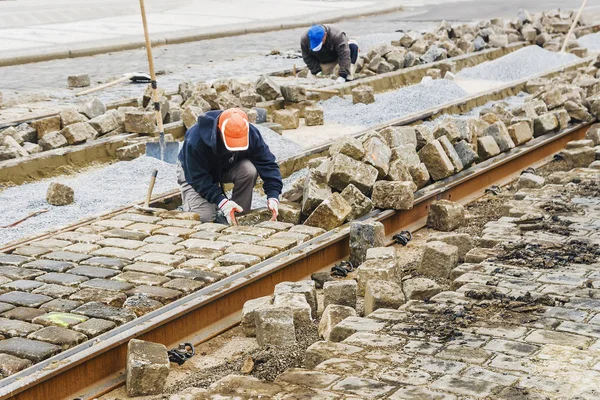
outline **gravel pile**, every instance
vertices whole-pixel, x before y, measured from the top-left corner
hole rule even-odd
[[[287,178],[283,178],[283,188],[282,193],[286,193],[296,181],[298,179],[307,175],[308,173],[308,168],[304,168],[294,173]],[[261,191],[254,190],[254,193],[252,203],[252,207],[253,209],[265,207],[267,199],[265,194]],[[231,195],[231,192],[227,194]]]
[[[579,46],[587,48],[590,51],[600,51],[600,33],[593,33],[595,34],[591,34],[583,36],[577,39]]]
[[[416,85],[408,86],[396,91],[375,95],[376,102],[368,105],[362,103],[353,105],[351,95],[344,98],[334,97],[322,103],[324,110],[324,118],[326,123],[337,123],[355,126],[369,126],[379,124],[394,118],[402,117],[412,113],[425,110],[467,96],[466,92],[452,81],[446,80],[434,80]]]
[[[291,157],[301,152],[303,148],[298,144],[285,138],[269,128],[257,124],[256,126],[260,132],[272,153],[274,154],[277,160],[281,161]]]
[[[492,61],[488,61],[473,67],[464,69],[457,74],[458,78],[466,79],[496,81],[508,82],[526,78],[530,76],[580,60],[577,56],[567,53],[558,53],[549,51],[536,46],[528,46],[514,52]]]

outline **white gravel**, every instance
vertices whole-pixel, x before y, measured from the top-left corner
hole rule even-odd
[[[457,74],[457,77],[464,79],[497,81],[507,82],[521,79],[580,60],[577,56],[567,53],[558,53],[549,51],[536,46],[527,46],[495,60],[485,62],[473,67],[464,69]]]
[[[577,40],[580,47],[584,47],[588,49],[590,51],[600,51],[600,33],[596,33],[587,35],[581,37]]]
[[[405,116],[415,112],[421,111],[465,97],[467,93],[452,81],[446,80],[435,80],[406,87],[399,90],[375,95],[375,103],[367,105],[361,103],[353,106],[351,96],[347,96],[343,98],[335,97],[322,102],[324,109],[324,118],[326,123],[337,123],[354,126],[369,126],[382,123],[391,119]]]
[[[256,125],[272,153],[274,154],[277,160],[284,160],[301,152],[302,148],[299,144],[287,139],[270,129],[259,124]]]

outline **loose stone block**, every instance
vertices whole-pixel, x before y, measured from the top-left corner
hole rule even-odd
[[[280,86],[282,96],[283,96],[284,100],[297,103],[302,102],[306,100],[306,88],[301,86],[295,85],[284,85]]]
[[[383,224],[379,222],[366,220],[368,221],[356,221],[351,223],[350,228],[350,255],[349,260],[352,265],[357,266],[365,262],[367,250],[373,247],[381,247],[385,246],[385,230]]]
[[[60,347],[49,343],[16,337],[0,341],[0,353],[8,354],[18,358],[27,359],[35,363],[42,361],[58,353],[61,349]]]
[[[56,326],[49,326],[32,333],[27,337],[30,339],[37,340],[53,344],[59,346],[63,351],[82,343],[88,339],[84,334],[60,327]]]
[[[299,118],[298,113],[291,110],[281,109],[283,110],[277,110],[273,112],[273,121],[276,123],[281,125],[283,129],[297,129],[299,125]]]
[[[94,98],[87,102],[81,107],[80,112],[90,119],[94,118],[105,113],[106,111],[106,106],[102,101],[97,98]]]
[[[73,300],[80,301],[85,303],[90,302],[98,302],[106,304],[115,307],[121,307],[127,298],[123,293],[115,291],[96,288],[85,288],[70,296],[70,299]]]
[[[260,257],[254,255],[242,254],[229,253],[215,259],[223,266],[238,265],[243,265],[247,268],[253,265],[257,264],[261,261]]]
[[[307,301],[303,293],[280,293],[274,297],[273,305],[279,307],[290,309],[293,313],[294,325],[297,332],[302,332],[312,325],[312,317],[311,308]]]
[[[350,157],[355,160],[361,161],[364,156],[364,149],[363,145],[361,141],[351,136],[344,136],[339,140],[335,141],[329,149],[329,154],[333,157],[338,154],[342,154]]]
[[[414,200],[413,183],[411,182],[385,181],[378,181],[373,186],[373,190],[372,199],[374,207],[382,209],[406,210],[412,208]]]
[[[407,300],[424,300],[429,299],[442,291],[442,288],[434,281],[429,279],[423,278],[414,278],[403,281],[402,285],[404,294]]]
[[[276,285],[274,292],[275,296],[285,293],[301,293],[305,296],[307,301],[311,307],[311,315],[317,315],[317,302],[315,282],[311,280],[304,280],[297,282],[282,282]]]
[[[42,328],[42,325],[11,319],[5,318],[0,318],[0,334],[6,337],[25,337],[30,334]]]
[[[0,377],[7,377],[16,373],[32,365],[31,361],[6,354],[0,354]]]
[[[350,206],[342,196],[338,193],[334,193],[323,201],[312,213],[305,222],[306,225],[322,228],[326,230],[330,230],[342,225],[352,210]]]
[[[541,115],[534,119],[534,137],[537,137],[554,130],[558,128],[559,124],[558,120],[555,115],[556,114],[550,113],[545,114]]]
[[[326,178],[328,185],[340,191],[345,189],[348,185],[352,184],[364,194],[369,195],[378,175],[377,169],[372,166],[362,163],[342,154],[337,154],[333,159]],[[305,189],[304,195],[310,197],[305,200],[303,198],[303,203],[310,201],[312,192],[317,193],[317,189],[313,191]],[[313,183],[307,182],[307,186]]]
[[[577,148],[568,150],[564,150],[561,152],[567,164],[570,169],[575,168],[585,168],[589,166],[595,159],[595,152],[593,148],[589,147],[585,147],[581,148]]]
[[[545,179],[543,177],[530,173],[524,173],[519,176],[516,185],[518,190],[526,188],[539,188],[543,187],[545,183]]]
[[[69,125],[81,122],[87,121],[87,117],[79,113],[75,107],[71,107],[60,111],[59,113],[60,121],[63,127],[69,126]],[[60,124],[58,130],[60,130]],[[42,137],[37,137],[40,138]]]
[[[463,171],[464,167],[460,157],[450,141],[446,136],[441,136],[438,140],[442,146],[448,157],[452,163],[454,167],[454,171],[457,172]]]
[[[76,75],[71,75],[67,77],[67,83],[69,88],[74,88],[85,87],[90,86],[90,76],[87,74],[80,74]]]
[[[489,396],[498,391],[501,387],[493,383],[473,378],[467,378],[449,375],[445,375],[436,381],[431,386],[432,388],[467,396],[474,396],[480,398]]]
[[[125,129],[127,132],[143,134],[153,134],[158,133],[158,131],[155,112],[151,111],[130,111],[125,113]]]
[[[343,280],[341,281],[332,281],[324,282],[323,286],[324,292],[324,308],[326,308],[330,305],[339,305],[353,308],[354,309],[356,308],[357,294],[357,282],[354,280]]]
[[[255,311],[256,336],[259,346],[264,347],[269,346],[280,347],[296,344],[296,339],[293,313],[291,309],[283,307],[269,306],[271,307],[262,308]]]
[[[275,100],[280,94],[280,88],[278,84],[270,77],[266,75],[262,75],[257,82],[255,86],[256,87],[256,91],[268,101]]]
[[[419,189],[423,187],[429,183],[430,179],[430,175],[428,170],[425,164],[420,163],[415,166],[410,166],[409,169],[410,174],[414,183]]]
[[[74,202],[74,190],[66,185],[55,182],[52,182],[48,187],[46,195],[46,201],[50,204],[56,206],[63,206],[71,204]]]
[[[479,157],[477,153],[473,148],[471,144],[463,140],[461,140],[454,145],[454,149],[462,164],[465,169],[470,166],[476,162],[479,161]]]
[[[18,291],[13,291],[0,295],[0,302],[8,303],[16,306],[29,307],[36,308],[49,301],[53,299],[48,296],[37,294],[29,293]]]
[[[433,241],[439,241],[451,245],[458,247],[458,262],[464,262],[466,254],[474,247],[474,241],[472,237],[468,234],[464,233],[445,233],[443,234],[437,234],[431,237],[427,240],[428,242]]]
[[[392,153],[390,148],[377,136],[373,136],[363,142],[365,153],[363,160],[365,164],[373,166],[377,169],[379,178],[385,177],[389,171],[389,164],[391,160]]]
[[[423,255],[419,269],[421,272],[430,276],[436,276],[449,277],[450,273],[458,264],[458,248],[455,246],[449,245],[445,243],[433,241],[425,244],[423,251]]]
[[[509,135],[512,140],[517,146],[525,143],[532,139],[533,135],[533,132],[531,128],[530,124],[524,121],[522,121],[508,127],[508,131]]]
[[[430,175],[433,180],[440,180],[451,176],[454,172],[454,166],[438,140],[435,140],[426,144],[419,152],[419,157],[422,163],[425,164]]]
[[[428,226],[434,229],[448,232],[453,230],[460,226],[465,220],[465,208],[460,204],[446,200],[440,200],[432,203],[429,210],[427,222]]]
[[[370,104],[375,102],[374,91],[372,87],[364,85],[362,85],[353,89],[352,92],[353,104],[363,103],[364,104]]]
[[[395,259],[368,259],[358,267],[357,277],[358,289],[358,294],[364,296],[366,284],[371,280],[385,280],[389,281],[400,282],[401,276],[401,271],[399,270]]]
[[[47,134],[53,132],[58,133],[61,128],[61,118],[58,116],[49,117],[40,119],[33,122],[32,125],[37,131],[37,136],[38,140],[43,138]],[[62,138],[64,139],[66,145],[66,139]]]
[[[50,132],[45,134],[43,138],[39,139],[38,143],[42,148],[45,151],[51,150],[67,146],[68,144],[67,139],[62,135],[58,132]]]
[[[378,332],[385,328],[385,323],[366,318],[354,317],[347,317],[335,326],[332,330],[330,336],[330,341],[335,342],[340,342],[357,332]]]
[[[490,136],[484,136],[477,139],[477,145],[478,143],[477,149],[478,155],[481,160],[486,160],[501,153],[500,148],[494,138]]]
[[[298,224],[300,221],[302,213],[302,207],[298,203],[294,203],[282,201],[279,206],[279,211],[278,220],[282,222],[290,223],[294,224]]]
[[[89,338],[92,338],[113,329],[117,326],[114,322],[101,319],[93,318],[74,326],[72,329],[85,335]]]
[[[314,211],[318,205],[332,194],[331,188],[327,185],[325,177],[317,169],[309,169],[309,171],[305,184],[302,201],[302,213],[308,215]]]
[[[388,147],[393,148],[410,145],[416,147],[418,143],[417,136],[417,132],[415,127],[409,126],[392,126],[384,129],[379,132],[385,140]]]
[[[90,139],[97,137],[97,132],[89,123],[85,122],[80,122],[68,126],[59,132],[66,138],[69,145],[73,145],[83,143]]]
[[[318,329],[319,336],[321,336],[324,340],[329,341],[330,335],[333,328],[339,323],[348,317],[356,317],[356,313],[355,309],[347,306],[331,304],[326,306],[320,321]]]
[[[485,130],[485,136],[489,136],[493,137],[497,144],[501,152],[507,151],[515,147],[515,146],[503,121],[499,121],[492,124]]]
[[[401,286],[394,282],[379,280],[371,280],[366,283],[365,291],[364,310],[365,316],[380,308],[389,308],[396,309],[402,305],[405,301]]]
[[[272,302],[272,296],[264,296],[255,299],[249,300],[245,302],[242,311],[241,324],[242,330],[245,336],[250,337],[256,337],[256,329],[255,314],[256,310],[264,308],[271,306]]]
[[[306,353],[305,364],[307,368],[314,368],[323,361],[333,358],[337,358],[348,357],[360,353],[363,349],[360,347],[342,343],[336,343],[329,341],[318,341],[307,348]]]
[[[159,394],[163,392],[169,372],[170,364],[166,347],[161,344],[133,339],[128,344],[126,375],[126,383],[127,395],[132,397]]]
[[[351,207],[351,211],[347,218],[348,222],[349,221],[356,219],[366,214],[372,210],[373,206],[371,199],[363,194],[357,187],[350,183],[341,193],[341,195]]]
[[[84,315],[90,318],[96,318],[109,320],[114,322],[119,326],[136,318],[135,314],[131,311],[113,307],[97,302],[89,302],[91,303],[84,304],[72,310],[72,313]]]

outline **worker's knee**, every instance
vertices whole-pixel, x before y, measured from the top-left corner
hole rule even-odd
[[[258,176],[258,172],[256,168],[252,162],[247,159],[243,159],[240,163],[235,174],[234,183],[239,182],[239,183],[246,182],[256,182]]]

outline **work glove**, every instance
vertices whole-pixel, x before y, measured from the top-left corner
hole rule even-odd
[[[271,221],[276,221],[278,216],[278,210],[279,200],[275,198],[269,198],[267,201],[267,205],[268,209],[272,211],[272,216]]]
[[[340,76],[340,77],[337,78],[335,82],[336,82],[336,84],[346,83],[344,82],[346,82],[346,78]]]
[[[323,76],[323,75],[322,71],[319,71],[315,76],[318,78],[322,78]]]
[[[219,204],[219,208],[223,213],[229,225],[237,225],[237,221],[234,213],[239,213],[243,212],[243,208],[235,202],[231,200],[225,199]]]

